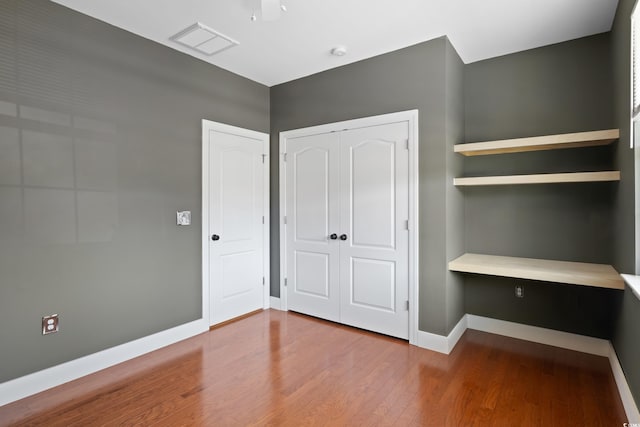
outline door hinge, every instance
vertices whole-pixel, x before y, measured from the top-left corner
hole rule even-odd
[[[405,142],[405,149],[408,150],[409,150],[409,139],[406,139]]]
[[[262,216],[262,224],[265,224],[265,218],[266,217]]]
[[[287,278],[284,278],[284,286],[287,287],[288,283],[287,282]]]
[[[265,277],[263,275],[262,280],[262,285],[264,286],[266,283]]]
[[[260,155],[262,156],[262,161],[263,165],[265,163],[265,159],[267,155],[265,154]]]
[[[409,230],[409,220],[405,220],[405,229],[408,230]]]
[[[407,299],[406,304],[406,311],[409,311],[410,305],[409,307],[409,302]]]
[[[283,153],[283,159],[285,163],[287,160],[287,153]]]
[[[287,225],[285,224],[287,224],[287,216],[284,216],[283,219],[283,224]]]

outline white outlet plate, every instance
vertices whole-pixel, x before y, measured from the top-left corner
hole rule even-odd
[[[177,225],[190,225],[191,223],[191,211],[177,211]]]

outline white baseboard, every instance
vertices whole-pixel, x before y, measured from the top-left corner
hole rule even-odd
[[[637,406],[630,389],[613,345],[609,344],[609,359],[611,367],[618,389],[627,417],[627,422],[630,424],[640,424],[640,413]]]
[[[195,321],[182,325],[80,358],[18,378],[0,384],[0,407],[7,404],[112,366],[207,331],[210,327],[205,320],[200,319]]]
[[[608,340],[601,339],[522,324],[467,314],[467,326],[468,328],[524,340],[582,352],[600,356],[609,357],[610,345]]]
[[[271,296],[270,299],[270,308],[277,310],[281,310],[281,302],[280,298]]]
[[[418,331],[418,335],[417,346],[422,348],[446,354],[450,354],[450,353],[464,333],[467,328],[467,319],[465,314],[452,330],[448,336],[444,336],[422,331]]]

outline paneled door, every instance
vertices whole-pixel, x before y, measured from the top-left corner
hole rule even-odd
[[[409,208],[409,124],[405,121],[334,132],[330,132],[286,138],[286,257],[287,299],[288,309],[405,339],[409,338],[409,249],[408,230]]]
[[[339,194],[340,176],[340,140],[337,132],[315,135],[305,136],[289,140],[288,157],[289,167],[287,171],[287,212],[291,212],[287,224],[287,260],[288,304],[290,309],[333,321],[340,321],[339,304],[339,279],[338,260],[339,252],[338,235],[340,224]]]
[[[264,154],[267,135],[223,125],[210,125],[207,135],[209,147],[209,172],[208,229],[207,235],[209,254],[210,324],[216,324],[265,307],[265,250],[264,213],[265,199]]]
[[[341,132],[341,191],[340,262],[341,322],[347,324],[401,338],[408,339],[408,194],[408,125],[404,122],[357,129]]]

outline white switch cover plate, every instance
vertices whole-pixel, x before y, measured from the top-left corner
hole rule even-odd
[[[191,223],[191,212],[189,211],[177,211],[177,225],[190,225]]]

